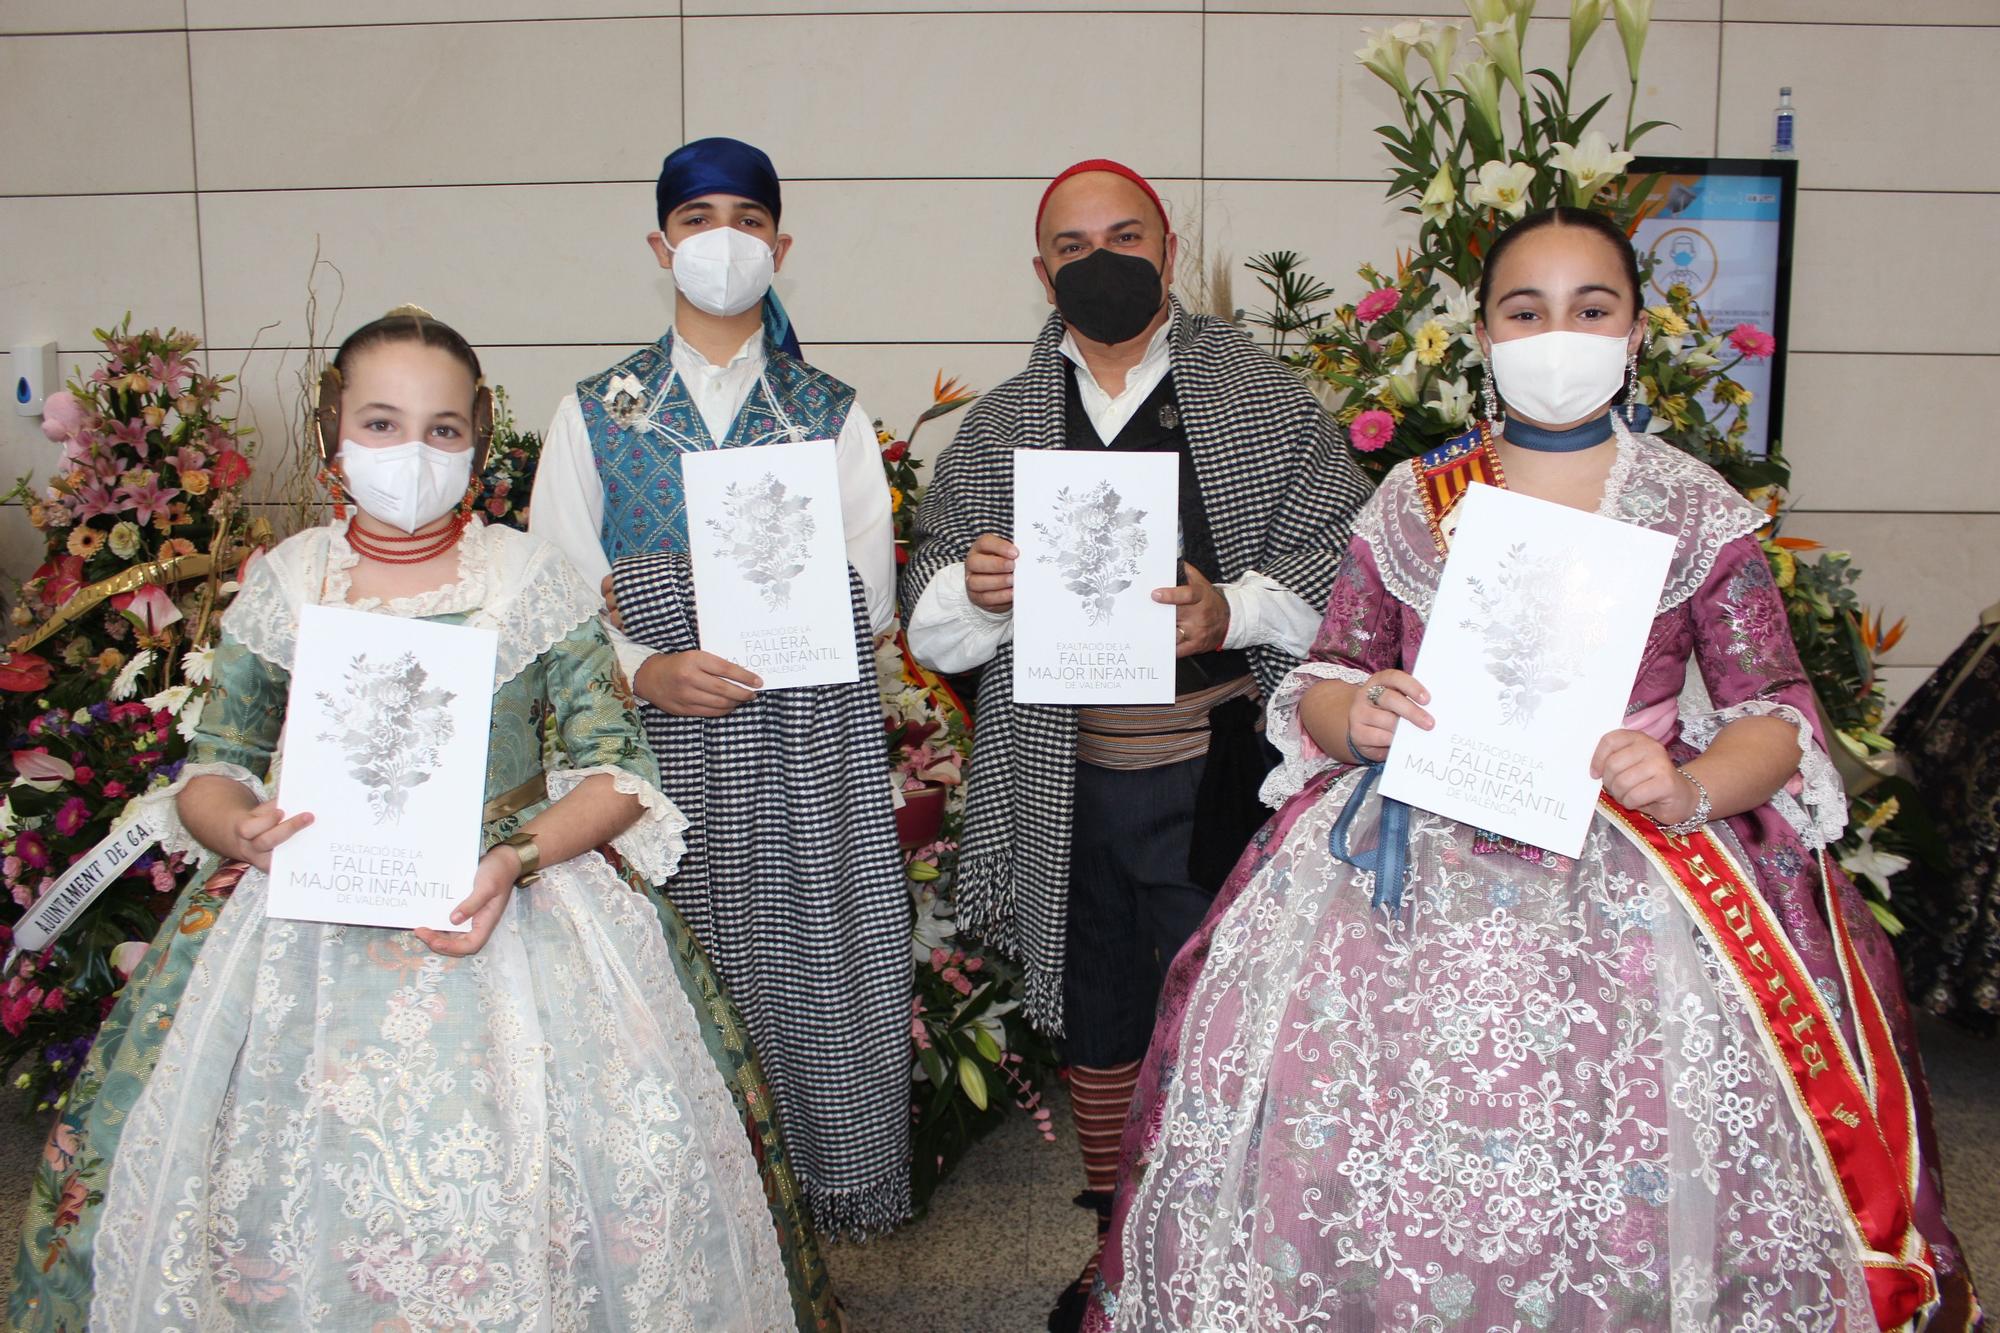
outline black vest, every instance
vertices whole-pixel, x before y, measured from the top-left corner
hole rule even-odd
[[[1179,411],[1171,371],[1158,384],[1110,443],[1103,442],[1083,405],[1074,367],[1064,377],[1066,392],[1066,450],[1110,449],[1131,452],[1171,452],[1177,454],[1179,475],[1179,525],[1183,559],[1213,583],[1222,577],[1196,470]],[[1177,659],[1176,694],[1186,694],[1246,675],[1250,670],[1247,655],[1240,650],[1220,650]]]

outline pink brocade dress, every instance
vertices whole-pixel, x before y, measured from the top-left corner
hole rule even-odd
[[[1381,1330],[1874,1329],[1857,1236],[1735,982],[1655,867],[1600,812],[1579,858],[1499,848],[1474,827],[1413,810],[1401,915],[1369,910],[1374,875],[1333,857],[1327,841],[1362,775],[1321,755],[1299,723],[1299,702],[1312,684],[1414,665],[1441,566],[1411,467],[1397,469],[1362,513],[1312,653],[1271,699],[1268,734],[1286,758],[1264,790],[1278,812],[1254,840],[1170,974],[1126,1134],[1119,1197],[1088,1329]],[[1623,436],[1600,513],[1677,535],[1677,551],[1627,711],[1685,762],[1738,716],[1775,715],[1797,726],[1805,757],[1791,785],[1765,805],[1712,827],[1750,872],[1852,1042],[1851,1017],[1823,912],[1818,849],[1840,836],[1846,808],[1772,576],[1753,533],[1764,520],[1710,470],[1656,439]],[[1916,1213],[1947,1287],[1969,1294],[1958,1249],[1944,1221],[1925,1091],[1891,950],[1871,913],[1836,868],[1833,896],[1856,939],[1915,1088],[1923,1160]],[[1381,802],[1370,794],[1355,815],[1353,847],[1375,845]]]

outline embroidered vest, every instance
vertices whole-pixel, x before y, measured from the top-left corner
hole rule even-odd
[[[671,365],[672,332],[576,387],[605,497],[601,543],[610,561],[633,555],[687,550],[685,499],[679,457],[685,451],[782,442],[787,422],[799,430],[799,440],[837,438],[856,397],[852,388],[766,344],[767,366],[719,445],[711,438],[699,410]],[[766,383],[778,400],[775,406],[766,395]]]

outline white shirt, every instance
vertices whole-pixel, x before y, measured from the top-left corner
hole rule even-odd
[[[577,397],[571,393],[562,400],[546,435],[531,498],[530,530],[559,547],[581,574],[594,585],[611,570],[601,542],[605,494]],[[872,632],[880,635],[892,623],[895,607],[894,537],[889,494],[871,418],[857,401],[851,408],[836,440],[836,461],[848,558],[862,579]],[[766,365],[761,328],[722,366],[714,365],[684,337],[673,338],[670,362],[715,441],[724,439]],[[611,629],[615,650],[628,680],[654,651]]]
[[[962,561],[940,569],[923,591],[907,625],[908,643],[917,658],[937,671],[962,672],[985,664],[1013,635],[1012,612],[991,612],[972,604],[967,590],[964,565]],[[1253,569],[1234,581],[1215,585],[1227,604],[1229,621],[1222,648],[1239,649],[1267,643],[1294,657],[1305,657],[1320,624],[1320,614],[1296,593]],[[1097,381],[1069,330],[1058,349],[1074,366],[1080,401],[1102,444],[1112,443],[1171,369],[1169,321],[1156,331],[1139,363],[1128,372],[1121,392],[1109,395]]]

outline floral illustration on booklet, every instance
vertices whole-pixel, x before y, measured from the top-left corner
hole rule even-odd
[[[320,692],[316,698],[332,729],[318,738],[340,745],[350,765],[349,775],[366,789],[375,824],[399,824],[412,789],[428,781],[455,729],[449,708],[456,695],[451,691],[427,687],[428,674],[413,653],[405,652],[387,664],[373,663],[362,653],[350,662],[345,696]]]
[[[804,570],[817,524],[809,509],[811,497],[791,495],[775,474],[767,473],[752,486],[731,485],[726,488],[726,521],[709,520],[709,525],[724,541],[716,548],[718,556],[731,560],[749,582],[757,586],[767,610],[790,605],[791,580]]]
[[[1486,673],[1501,684],[1502,724],[1525,726],[1533,721],[1539,706],[1548,696],[1566,689],[1581,673],[1591,645],[1602,636],[1602,628],[1563,614],[1572,579],[1560,560],[1527,558],[1522,545],[1510,547],[1507,558],[1492,582],[1475,577],[1467,580],[1485,620],[1468,619],[1463,627],[1479,634],[1485,645]]]
[[[1094,626],[1112,619],[1117,594],[1130,587],[1148,543],[1141,525],[1146,511],[1124,507],[1121,495],[1107,482],[1101,482],[1077,495],[1068,486],[1058,491],[1055,520],[1033,524],[1036,535],[1053,549],[1038,555],[1040,563],[1057,565],[1066,588],[1083,600],[1088,623]]]

